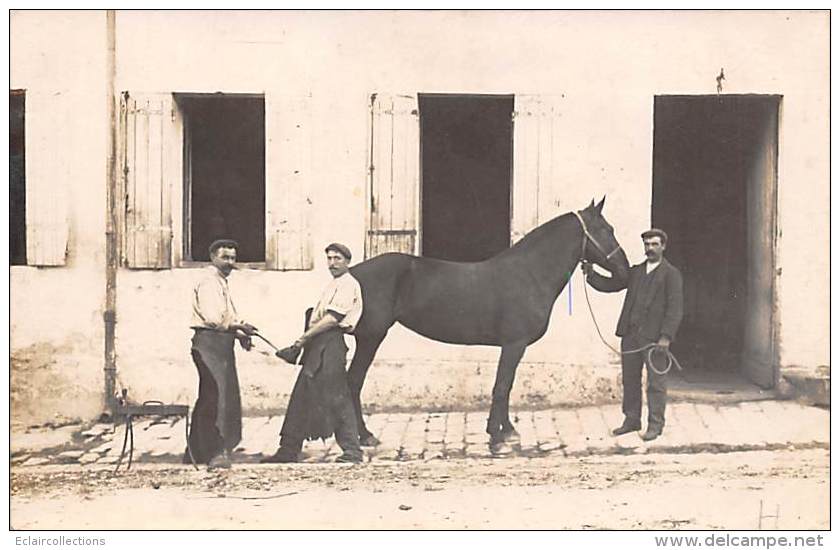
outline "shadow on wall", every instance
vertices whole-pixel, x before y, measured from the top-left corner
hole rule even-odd
[[[72,343],[80,340],[56,345],[50,343],[40,343],[12,351],[11,358],[10,394],[11,425],[30,426],[49,424],[60,425],[95,418],[103,411],[101,357],[85,353]]]

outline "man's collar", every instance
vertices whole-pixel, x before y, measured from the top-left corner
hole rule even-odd
[[[227,280],[227,276],[216,266],[212,264],[208,267],[215,275],[225,280]]]

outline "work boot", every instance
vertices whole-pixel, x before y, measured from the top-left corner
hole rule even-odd
[[[644,441],[652,441],[661,435],[663,429],[650,426],[649,426],[643,435],[642,433],[641,439]]]
[[[632,432],[641,430],[641,423],[625,420],[623,424],[619,427],[612,430],[612,434],[615,436],[623,435]]]
[[[209,461],[208,466],[208,470],[223,469],[230,469],[232,466],[232,464],[229,452],[226,450],[221,453],[215,456]]]
[[[274,454],[261,459],[259,463],[294,463],[298,462],[299,451],[295,449],[294,450],[286,447],[280,446]]]

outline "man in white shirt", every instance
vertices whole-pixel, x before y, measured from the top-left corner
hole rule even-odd
[[[208,249],[212,265],[205,269],[193,292],[191,327],[194,331],[191,354],[199,375],[198,397],[193,409],[188,449],[183,461],[189,462],[189,452],[197,463],[208,463],[208,468],[231,468],[230,454],[241,438],[241,403],[234,351],[234,340],[238,340],[245,351],[251,348],[250,336],[256,332],[256,328],[241,320],[238,316],[230,294],[227,278],[235,267],[237,243],[231,240],[224,239],[214,241]]]
[[[337,458],[338,462],[360,463],[363,459],[355,414],[348,386],[345,368],[347,349],[343,334],[352,332],[361,317],[363,306],[361,288],[358,282],[349,272],[350,250],[342,244],[333,243],[325,248],[328,266],[333,278],[322,293],[314,309],[304,334],[295,341],[292,349],[303,349],[302,367],[292,392],[281,432],[280,445],[274,455],[264,458],[263,462],[285,463],[297,461],[304,439],[326,439],[334,434],[343,454]]]

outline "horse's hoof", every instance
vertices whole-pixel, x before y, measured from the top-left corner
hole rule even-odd
[[[379,446],[381,442],[376,437],[372,435],[367,436],[360,439],[360,445],[364,447],[374,447]]]
[[[508,432],[503,434],[503,441],[513,446],[517,446],[521,444],[521,440],[520,435],[517,431],[513,430],[514,431]]]
[[[491,454],[495,457],[504,457],[512,455],[514,451],[513,447],[504,441],[499,442],[490,444],[490,450]]]

